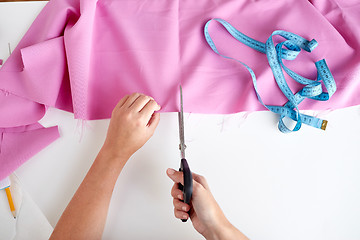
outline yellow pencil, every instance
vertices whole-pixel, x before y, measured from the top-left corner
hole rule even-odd
[[[15,209],[12,198],[10,190],[10,187],[9,187],[5,188],[5,189],[8,200],[10,208],[11,211],[13,216],[15,217],[13,218],[16,218],[16,214]]]

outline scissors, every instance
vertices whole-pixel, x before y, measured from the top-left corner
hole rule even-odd
[[[193,181],[192,174],[186,159],[185,158],[185,150],[186,148],[184,136],[184,131],[183,110],[183,103],[182,88],[180,84],[180,112],[178,113],[179,127],[179,132],[180,140],[179,149],[181,153],[181,162],[179,171],[183,172],[184,185],[183,186],[180,182],[178,185],[179,189],[182,190],[183,194],[183,202],[189,204],[192,196],[193,188]],[[188,220],[186,219],[182,219],[182,222],[186,222]]]

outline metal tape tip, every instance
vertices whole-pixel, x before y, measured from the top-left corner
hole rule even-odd
[[[322,130],[326,130],[326,129],[328,122],[327,120],[323,120],[321,127]]]

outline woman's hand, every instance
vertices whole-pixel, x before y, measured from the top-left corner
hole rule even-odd
[[[186,219],[190,218],[195,229],[208,240],[223,239],[229,240],[231,239],[244,240],[248,238],[244,235],[228,221],[218,204],[211,193],[205,177],[192,173],[193,179],[193,191],[190,205],[183,202],[183,193],[178,187],[179,183],[183,184],[183,173],[172,169],[168,169],[167,174],[174,182],[171,192],[171,196],[173,197],[174,213],[175,217],[179,219]],[[189,217],[188,211],[190,211],[190,215]]]
[[[102,149],[104,151],[112,157],[119,158],[126,161],[140,148],[144,145],[153,134],[160,120],[160,114],[155,112],[161,109],[160,107],[153,98],[139,93],[133,93],[135,94],[124,96],[119,102],[113,110],[105,142]]]

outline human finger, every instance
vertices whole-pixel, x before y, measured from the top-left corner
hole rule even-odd
[[[135,98],[135,100],[130,107],[130,108],[135,110],[137,112],[141,112],[141,110],[150,102],[148,101],[152,101],[150,97],[146,95],[140,94],[136,100]]]
[[[153,131],[155,130],[159,123],[160,119],[160,114],[158,113],[154,113],[150,119],[148,123],[148,127]]]
[[[173,201],[174,208],[180,211],[188,212],[190,209],[190,205],[187,204],[183,202],[178,199],[174,198]]]
[[[178,183],[175,183],[172,188],[171,191],[171,196],[175,199],[183,200],[183,193],[178,187]]]
[[[131,107],[131,106],[134,102],[141,94],[139,93],[135,93],[131,94],[123,105],[123,106],[127,108]]]
[[[168,168],[166,172],[169,178],[173,181],[175,182],[173,183],[181,183],[182,185],[184,184],[183,173],[179,171],[173,170],[175,169]]]
[[[210,190],[209,186],[207,182],[206,178],[198,174],[194,173],[192,173],[193,179],[195,181],[201,184],[205,189]]]
[[[188,213],[186,213],[186,212],[175,209],[174,210],[174,214],[176,218],[181,219],[188,219],[189,217]]]
[[[147,105],[144,105],[140,112],[145,116],[147,116],[149,119],[147,120],[150,120],[150,116],[151,117],[154,112],[160,110],[161,107],[160,106],[156,101],[152,99],[153,100],[149,100],[146,104]]]
[[[117,104],[114,109],[121,108],[122,107],[129,97],[129,95],[125,95]]]
[[[203,185],[196,181],[193,181],[193,196],[202,196],[203,193],[208,191]]]

